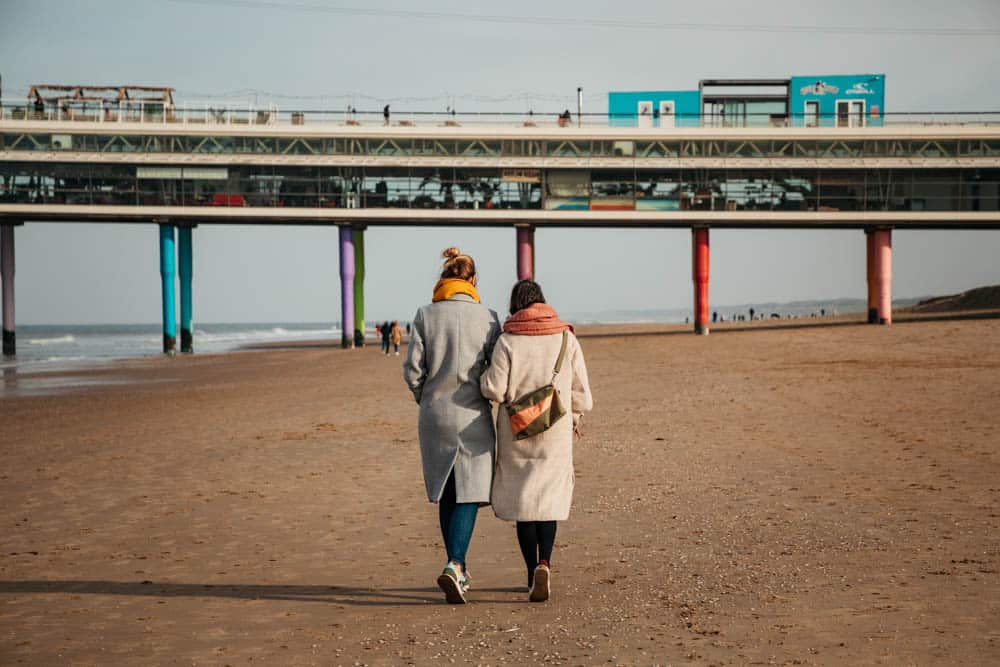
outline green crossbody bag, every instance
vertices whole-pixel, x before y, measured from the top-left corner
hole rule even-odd
[[[564,330],[560,351],[553,370],[552,378],[548,384],[525,394],[506,405],[509,420],[515,439],[520,440],[534,436],[551,428],[566,412],[560,400],[558,391],[554,388],[554,381],[561,368],[567,346],[568,334]]]

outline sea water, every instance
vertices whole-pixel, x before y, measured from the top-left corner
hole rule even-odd
[[[163,342],[162,329],[156,324],[106,325],[20,325],[17,330],[17,357],[0,359],[0,368],[17,368],[23,371],[40,371],[61,369],[118,359],[158,355],[162,353]],[[194,349],[200,353],[226,352],[259,343],[301,340],[329,340],[333,345],[341,341],[341,329],[330,323],[219,323],[196,325],[194,333]]]

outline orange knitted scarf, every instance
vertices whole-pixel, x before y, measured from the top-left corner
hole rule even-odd
[[[541,303],[535,303],[519,311],[508,317],[503,326],[504,332],[519,335],[546,335],[560,332],[567,330],[574,333],[574,326],[561,320],[555,310],[547,304]]]

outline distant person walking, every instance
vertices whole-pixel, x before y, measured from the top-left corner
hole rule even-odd
[[[496,313],[480,304],[475,264],[472,258],[453,247],[443,251],[445,260],[440,279],[434,287],[432,303],[419,308],[414,317],[407,355],[403,365],[403,376],[419,407],[418,429],[426,493],[431,503],[438,503],[440,526],[448,560],[437,581],[449,603],[464,603],[471,581],[466,564],[466,558],[479,506],[489,504],[496,438],[489,401],[480,393],[480,376],[501,331]]]
[[[402,341],[402,330],[398,322],[399,321],[393,321],[391,328],[391,333],[390,337],[394,348],[395,355],[399,356],[399,346]]]
[[[558,522],[568,519],[574,486],[573,441],[583,414],[592,409],[592,400],[583,353],[570,325],[560,320],[555,310],[546,304],[540,286],[532,280],[523,280],[514,285],[511,295],[508,317],[493,352],[491,364],[483,375],[480,384],[484,396],[498,403],[509,404],[552,381],[561,403],[568,412],[544,431],[522,439],[516,439],[507,411],[501,406],[497,420],[497,462],[491,498],[495,513],[501,520],[516,521],[517,538],[526,567],[530,601],[540,602],[549,599],[551,583],[551,562]]]
[[[386,355],[390,355],[390,349],[391,327],[390,323],[387,321],[381,325],[381,346],[382,352]]]
[[[390,105],[386,104],[383,109],[384,123],[385,127],[390,125]]]

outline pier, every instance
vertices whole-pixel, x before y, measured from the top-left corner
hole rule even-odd
[[[709,333],[710,236],[712,229],[856,229],[866,254],[869,322],[891,324],[892,234],[895,229],[1000,229],[1000,113],[835,115],[826,123],[818,110],[812,117],[729,117],[724,123],[701,112],[697,124],[678,117],[644,124],[640,111],[625,124],[620,114],[577,114],[569,124],[554,114],[473,114],[393,113],[389,125],[376,113],[180,107],[164,96],[151,101],[99,104],[3,106],[0,110],[0,241],[3,290],[3,353],[15,354],[14,290],[15,225],[47,221],[157,224],[162,282],[164,353],[180,352],[193,352],[193,245],[199,225],[330,225],[340,227],[341,322],[344,348],[364,344],[364,230],[376,226],[504,227],[512,229],[518,279],[535,276],[535,228],[691,228],[694,332]],[[179,328],[174,303],[178,282],[181,302]]]

